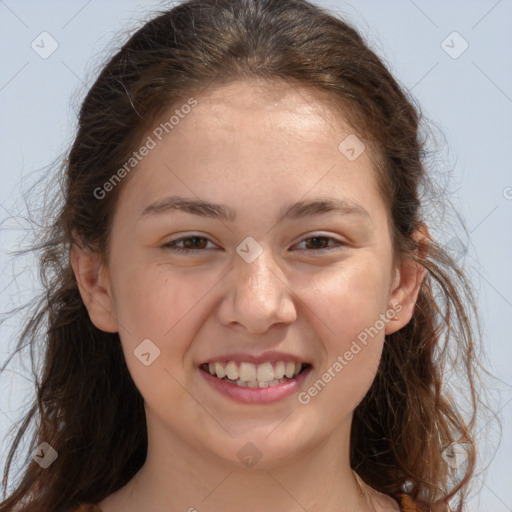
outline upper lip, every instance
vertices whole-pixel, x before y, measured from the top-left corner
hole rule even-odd
[[[201,362],[199,366],[206,363],[222,362],[231,361],[250,362],[254,364],[259,364],[271,361],[292,361],[298,363],[310,364],[306,359],[295,355],[273,350],[270,350],[257,355],[246,353],[232,353],[209,358]]]

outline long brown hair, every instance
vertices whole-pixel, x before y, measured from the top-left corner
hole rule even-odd
[[[37,397],[19,427],[6,463],[3,482],[6,489],[13,457],[34,421],[36,428],[29,447],[31,453],[44,441],[58,452],[58,459],[45,470],[27,456],[26,469],[10,496],[0,504],[0,512],[18,510],[21,505],[39,512],[62,512],[78,502],[98,502],[127,483],[142,466],[146,458],[147,438],[143,400],[127,370],[118,334],[102,332],[91,323],[69,262],[70,249],[76,243],[104,254],[108,250],[111,221],[122,182],[101,199],[93,192],[104,185],[127,160],[161,112],[209,86],[235,80],[257,78],[306,86],[324,94],[339,106],[359,137],[376,150],[376,177],[388,207],[395,255],[412,258],[427,269],[411,322],[387,338],[375,382],[354,413],[351,440],[351,465],[370,486],[394,498],[405,492],[429,505],[457,497],[457,510],[462,510],[475,464],[474,426],[478,400],[476,382],[478,365],[472,319],[477,318],[477,308],[465,275],[441,244],[432,239],[419,243],[414,236],[423,223],[419,188],[429,182],[424,163],[425,143],[420,136],[420,111],[353,27],[305,0],[188,0],[160,14],[142,26],[106,64],[81,105],[77,135],[61,167],[63,200],[37,246],[45,291],[23,329],[17,349],[42,343],[44,366],[35,372]],[[466,384],[470,411],[462,411],[446,391],[445,367],[452,365]],[[468,458],[456,472],[444,461],[443,451],[454,441],[462,442]]]

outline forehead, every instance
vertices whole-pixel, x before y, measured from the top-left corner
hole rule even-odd
[[[365,150],[354,160],[348,159],[340,149],[340,143],[354,135],[352,128],[327,95],[291,84],[278,82],[234,82],[222,86],[212,87],[169,108],[155,123],[156,129],[149,131],[147,136],[154,140],[155,146],[138,165],[132,177],[134,183],[129,188],[130,202],[142,211],[151,203],[172,195],[191,196],[213,202],[246,206],[256,197],[262,207],[276,205],[276,209],[281,209],[282,203],[291,204],[304,199],[313,199],[307,194],[336,196],[336,191],[347,200],[378,194],[370,151]],[[193,99],[194,108],[185,108]]]
[[[212,168],[215,161],[227,168],[237,166],[239,173],[255,162],[262,164],[261,173],[270,168],[277,179],[276,165],[280,163],[280,170],[284,171],[288,162],[299,176],[305,168],[311,174],[311,160],[317,160],[320,166],[328,160],[346,167],[356,168],[362,161],[373,165],[373,152],[365,150],[359,162],[348,166],[347,159],[340,150],[340,144],[347,139],[356,139],[356,151],[366,146],[355,133],[339,103],[335,104],[330,94],[283,81],[266,81],[260,80],[255,82],[237,81],[222,85],[211,86],[190,98],[184,98],[170,108],[153,124],[157,127],[148,133],[157,139],[157,147],[145,161],[152,161],[166,152],[172,161],[182,163],[185,158],[196,169]],[[195,103],[192,109],[188,105],[191,101]],[[148,167],[144,161],[139,167]]]
[[[281,130],[281,135],[293,133],[299,135],[308,135],[312,143],[330,135],[335,139],[341,132],[352,131],[330,94],[288,82],[259,80],[254,82],[238,81],[207,89],[197,97],[198,104],[191,114],[198,122],[210,123],[227,130],[235,126],[244,126],[248,121],[259,122],[255,128]]]

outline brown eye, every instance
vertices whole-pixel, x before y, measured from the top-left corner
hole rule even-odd
[[[184,253],[200,252],[205,249],[206,249],[206,245],[210,242],[207,238],[199,236],[191,236],[187,237],[183,237],[169,242],[163,245],[162,247],[173,252]],[[177,245],[182,243],[182,246]]]
[[[327,251],[332,250],[344,245],[342,242],[331,237],[323,236],[315,236],[304,239],[304,240],[298,244],[306,243],[306,250],[312,250],[318,252]],[[334,242],[334,245],[328,245],[330,241]]]

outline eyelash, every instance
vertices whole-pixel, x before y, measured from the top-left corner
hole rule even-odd
[[[196,253],[206,249],[190,249],[179,247],[176,244],[183,241],[194,239],[207,240],[207,242],[211,242],[206,237],[198,236],[188,236],[171,241],[161,246],[166,249],[177,253],[184,254]],[[318,253],[322,253],[336,249],[341,247],[345,245],[344,243],[334,238],[322,235],[318,235],[306,238],[299,242],[299,244],[310,240],[318,239],[331,240],[335,242],[334,246],[332,245],[329,247],[317,249],[310,249],[313,251]]]

